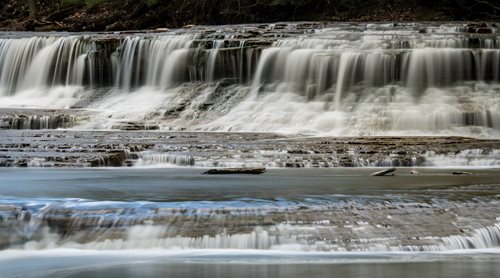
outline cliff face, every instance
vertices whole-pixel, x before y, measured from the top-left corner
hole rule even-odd
[[[286,21],[447,21],[461,20],[492,21],[500,20],[500,5],[493,1],[471,0],[322,0],[270,0],[264,1],[244,0],[107,0],[5,0],[0,2],[0,30],[33,31],[101,31],[129,30],[179,27],[191,24],[229,24]]]

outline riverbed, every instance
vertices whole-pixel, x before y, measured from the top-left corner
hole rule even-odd
[[[145,276],[200,277],[240,275],[244,277],[300,277],[305,273],[319,277],[331,272],[354,277],[398,277],[402,275],[425,275],[431,277],[484,277],[498,275],[498,245],[500,238],[498,189],[499,169],[418,168],[420,175],[411,175],[408,168],[397,168],[395,176],[375,177],[369,175],[374,169],[337,168],[333,169],[272,169],[262,175],[207,176],[200,168],[11,169],[0,170],[0,198],[1,232],[0,270],[7,277],[126,277]],[[458,171],[469,171],[471,175],[457,176],[451,173]]]

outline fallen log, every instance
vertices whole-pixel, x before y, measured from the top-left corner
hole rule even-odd
[[[218,169],[211,169],[203,173],[204,174],[254,174],[254,175],[258,174],[262,174],[266,172],[266,168],[222,168]]]
[[[396,171],[396,168],[391,168],[386,170],[380,171],[376,171],[378,172],[371,173],[371,176],[384,176],[392,173]]]
[[[474,174],[470,172],[460,171],[456,171],[451,173],[453,174],[451,175],[472,175]]]

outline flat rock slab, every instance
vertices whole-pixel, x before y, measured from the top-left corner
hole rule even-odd
[[[429,152],[439,155],[453,155],[466,150],[483,150],[484,156],[491,160],[497,158],[487,157],[492,151],[500,149],[500,140],[457,137],[297,137],[268,133],[181,132],[163,131],[97,131],[68,129],[66,130],[3,130],[0,134],[0,166],[13,166],[43,164],[43,166],[64,167],[113,166],[131,166],[139,159],[145,151],[156,154],[173,154],[193,157],[195,166],[210,168],[256,168],[283,167],[287,168],[316,167],[359,167],[363,166],[378,167],[413,167],[428,166],[425,155]],[[37,163],[29,163],[37,159]]]

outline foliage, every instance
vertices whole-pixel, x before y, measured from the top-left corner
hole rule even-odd
[[[85,3],[87,7],[91,9],[103,4],[107,1],[105,0],[85,0]]]
[[[157,4],[158,4],[159,0],[145,0],[146,4],[150,5],[148,6],[153,6]]]
[[[60,0],[61,6],[65,7],[69,7],[77,5],[82,3],[84,1],[80,0]]]
[[[493,1],[483,0],[0,0],[0,28],[2,28],[2,18],[16,18],[18,21],[7,22],[6,29],[30,30],[37,27],[25,20],[35,14],[42,20],[57,22],[58,30],[116,30],[158,28],[165,27],[173,28],[194,24],[230,24],[291,21],[413,21],[460,20],[491,21],[500,20],[500,0]],[[92,17],[74,17],[73,14],[92,14]],[[33,7],[38,10],[33,14]],[[16,24],[21,21],[24,25]]]

